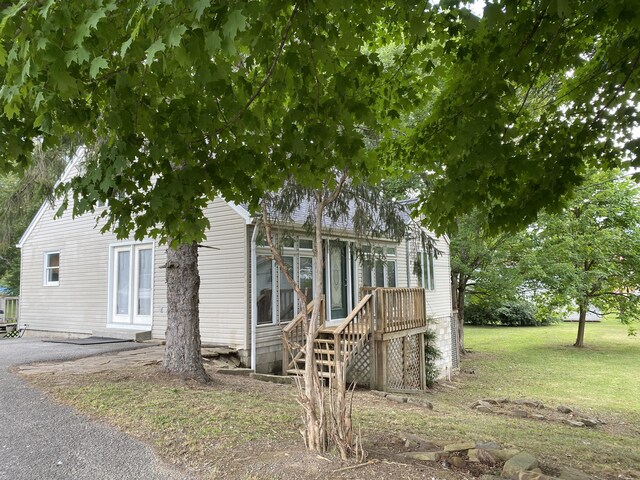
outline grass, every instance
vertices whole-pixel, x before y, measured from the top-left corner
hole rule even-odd
[[[425,395],[435,406],[434,412],[412,405],[392,402],[365,391],[358,391],[354,404],[355,423],[366,437],[388,439],[398,432],[410,432],[444,443],[463,440],[492,441],[530,451],[548,465],[575,467],[599,478],[640,478],[640,376],[637,371],[640,354],[640,338],[628,337],[624,326],[610,319],[601,323],[587,325],[585,349],[571,347],[578,325],[566,324],[536,328],[468,327],[466,333],[467,347],[473,351],[463,359],[461,375],[454,379],[453,387],[440,387]],[[289,386],[266,384],[244,378],[221,376],[213,386],[184,385],[149,368],[146,372],[120,371],[110,374],[63,376],[44,375],[36,381],[60,399],[91,415],[106,419],[120,428],[153,443],[161,454],[213,476],[221,472],[214,467],[224,461],[229,465],[268,453],[270,448],[289,449],[302,446],[299,434],[300,408],[295,401],[295,389]],[[560,403],[605,420],[608,424],[592,429],[572,427],[556,421],[551,422],[479,413],[469,407],[473,402],[486,397],[528,398],[543,402],[551,413]],[[280,467],[286,472],[289,466],[284,463]],[[293,476],[306,476],[299,471]]]

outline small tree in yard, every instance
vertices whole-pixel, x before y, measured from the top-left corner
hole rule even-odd
[[[322,452],[335,445],[343,459],[357,452],[357,441],[354,443],[351,409],[347,395],[348,387],[346,378],[347,372],[342,370],[339,362],[329,397],[324,395],[322,379],[317,374],[314,351],[314,341],[320,327],[320,313],[324,274],[323,233],[340,223],[347,221],[353,225],[353,232],[362,244],[368,244],[371,239],[384,238],[399,242],[411,226],[407,221],[408,217],[400,206],[384,197],[381,190],[363,182],[357,183],[344,172],[333,175],[327,179],[323,188],[312,189],[304,188],[292,181],[287,182],[283,188],[275,194],[265,196],[262,203],[262,223],[271,252],[277,264],[297,294],[300,304],[304,309],[309,300],[296,281],[283,260],[273,230],[274,226],[280,234],[286,234],[292,224],[292,215],[303,205],[307,205],[307,211],[302,213],[305,217],[305,228],[314,238],[313,250],[315,277],[313,308],[305,321],[306,342],[305,347],[305,369],[303,373],[304,388],[300,385],[298,402],[304,407],[305,428],[303,434],[305,442],[310,449]],[[375,249],[369,249],[372,255]]]
[[[457,332],[459,354],[465,354],[464,339],[465,305],[469,300],[468,295],[490,300],[513,299],[522,280],[514,264],[513,255],[516,242],[514,235],[507,233],[493,233],[487,224],[486,218],[478,209],[471,213],[463,215],[457,219],[455,231],[450,234],[451,270],[452,286],[454,301],[458,314]]]
[[[576,190],[575,198],[562,212],[555,214],[543,213],[538,220],[529,230],[532,251],[523,258],[522,269],[527,272],[533,286],[542,288],[544,302],[563,307],[574,304],[579,310],[579,321],[575,347],[584,347],[586,315],[590,307],[598,307],[606,312],[618,312],[622,321],[628,324],[640,318],[640,195],[640,187],[616,171],[608,173],[599,173],[591,175],[587,184]]]

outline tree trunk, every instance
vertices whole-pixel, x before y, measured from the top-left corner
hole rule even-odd
[[[167,250],[166,277],[167,287],[167,319],[166,342],[163,366],[168,373],[205,382],[210,379],[203,366],[201,352],[201,341],[199,327],[199,294],[200,278],[198,268],[198,248],[195,243],[178,245],[175,249],[170,246]]]
[[[574,344],[575,347],[584,347],[584,335],[586,323],[586,319],[587,307],[581,304],[579,306],[579,321],[577,338]]]

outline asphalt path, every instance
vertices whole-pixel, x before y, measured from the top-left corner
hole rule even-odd
[[[190,478],[166,465],[154,454],[150,447],[105,424],[94,421],[65,406],[54,403],[48,395],[30,386],[23,380],[9,371],[10,366],[41,361],[50,361],[79,358],[109,352],[137,348],[134,343],[121,343],[84,346],[43,342],[39,339],[24,338],[20,339],[0,339],[0,479],[5,480],[125,480],[181,480]]]

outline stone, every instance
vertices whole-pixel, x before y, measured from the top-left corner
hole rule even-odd
[[[476,449],[471,449],[467,451],[468,462],[473,463],[479,463],[480,461],[478,457],[478,450]]]
[[[450,464],[457,468],[462,469],[466,467],[466,460],[462,457],[458,456],[454,456],[449,458],[449,460]]]
[[[429,401],[424,399],[409,397],[407,399],[407,403],[418,405],[426,408],[430,410],[433,410],[433,404]]]
[[[503,404],[509,403],[509,399],[505,397],[501,397],[503,398],[498,398],[497,401],[498,403]]]
[[[492,405],[498,405],[500,403],[499,401],[494,399],[486,398],[481,401]]]
[[[498,476],[489,474],[484,474],[477,479],[479,480],[500,480],[503,478]]]
[[[591,480],[590,476],[578,470],[568,467],[561,467],[557,478],[564,480]]]
[[[440,460],[442,452],[408,452],[400,455],[403,457],[415,460],[423,461],[436,462]]]
[[[587,418],[580,418],[579,421],[583,423],[584,423],[585,426],[590,427],[596,427],[599,423],[599,421],[597,419],[589,417],[585,417]]]
[[[561,412],[559,413],[569,414],[573,412],[573,410],[572,409],[568,407],[563,405],[559,405],[557,408],[557,411]]]
[[[527,452],[521,452],[506,461],[502,470],[502,476],[509,478],[518,478],[519,473],[533,469],[538,467],[538,462],[536,458]]]
[[[489,414],[494,413],[494,410],[490,407],[482,405],[480,405],[476,407],[475,410],[482,413],[487,413]]]
[[[406,439],[404,445],[405,448],[413,450],[417,448],[419,445],[418,443],[412,440]]]
[[[527,411],[519,409],[515,409],[510,412],[510,415],[519,418],[527,418],[529,415]]]
[[[485,465],[492,467],[496,465],[500,462],[498,458],[489,450],[483,449],[475,449],[475,456],[479,462]]]
[[[443,450],[446,452],[455,452],[468,450],[473,449],[476,447],[475,442],[467,442],[463,443],[454,443],[443,446]]]
[[[537,401],[528,399],[518,399],[513,402],[513,403],[527,406],[534,408],[539,408],[543,407],[541,403]]]
[[[531,414],[530,417],[537,420],[545,420],[546,417],[544,415],[538,414]]]
[[[535,471],[520,471],[517,477],[518,480],[553,480],[554,477],[547,476],[541,472]]]
[[[493,450],[503,449],[501,445],[491,441],[489,442],[476,442],[476,448],[478,449]]]
[[[407,397],[398,395],[389,394],[385,397],[389,400],[394,401],[400,403],[406,403],[407,401]]]
[[[419,451],[437,451],[441,450],[439,446],[436,445],[430,441],[420,436],[413,434],[407,433],[403,433],[399,435],[399,436],[403,442],[407,443],[408,442],[413,442],[419,445]],[[415,449],[418,450],[418,448]]]
[[[565,419],[564,422],[565,423],[571,426],[576,427],[584,427],[585,425],[583,422],[575,420],[569,419]]]
[[[499,449],[497,450],[488,450],[491,454],[499,460],[505,462],[509,460],[520,453],[520,451],[516,449]]]

